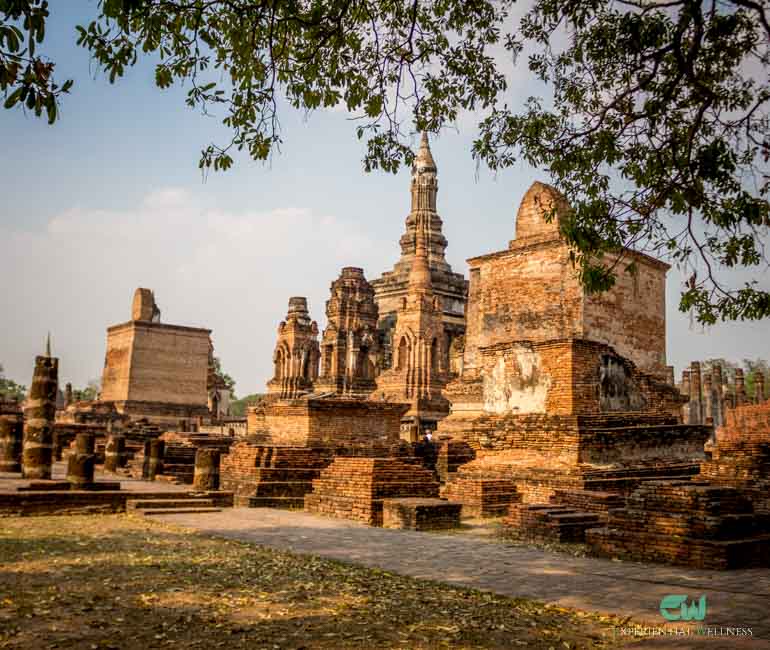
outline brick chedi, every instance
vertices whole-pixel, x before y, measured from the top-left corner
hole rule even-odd
[[[50,356],[50,343],[45,356],[37,356],[29,395],[24,405],[24,424],[22,466],[22,473],[25,478],[38,479],[50,479],[52,475],[54,422],[56,410],[56,401],[58,386],[58,359]]]
[[[439,298],[434,294],[428,259],[428,227],[427,218],[423,216],[418,221],[416,250],[409,276],[407,292],[399,309],[393,335],[395,360],[391,368],[379,376],[375,395],[391,401],[409,403],[411,407],[406,416],[421,427],[435,428],[436,422],[447,414],[449,405],[441,393],[448,376],[447,338],[444,331],[443,316]]]
[[[209,417],[207,383],[209,363],[210,330],[160,323],[160,312],[150,289],[136,289],[132,309],[132,321],[110,327],[107,331],[107,346],[100,401],[114,405],[118,413],[129,415],[133,419],[146,418],[155,422],[178,424],[180,418]]]
[[[437,168],[429,146],[427,135],[423,133],[420,147],[413,163],[411,179],[411,210],[406,220],[406,231],[400,240],[401,256],[393,269],[372,282],[379,311],[379,326],[384,336],[384,363],[386,368],[396,361],[396,342],[393,335],[395,326],[403,299],[408,293],[409,277],[416,253],[419,226],[424,223],[428,232],[426,245],[433,292],[441,310],[446,340],[447,353],[454,339],[462,336],[465,330],[464,312],[467,294],[467,282],[461,274],[454,273],[444,257],[447,243],[442,231],[442,221],[437,212],[436,200],[438,187]]]
[[[374,390],[376,377],[381,361],[378,324],[378,309],[374,299],[374,290],[364,276],[363,269],[352,267],[342,268],[341,276],[331,284],[331,298],[326,303],[327,326],[322,334],[320,375],[315,384],[316,392],[359,397],[365,397]]]
[[[595,295],[585,292],[570,259],[571,250],[561,234],[561,221],[569,216],[569,204],[554,188],[536,181],[523,198],[516,218],[516,237],[505,250],[471,259],[465,340],[459,376],[447,384],[444,394],[452,404],[450,415],[439,424],[438,434],[468,443],[476,451],[476,459],[461,467],[454,480],[466,483],[447,488],[454,498],[460,498],[464,488],[469,496],[463,502],[481,509],[484,490],[478,481],[508,479],[517,487],[510,500],[546,504],[556,490],[602,488],[601,472],[615,488],[630,490],[636,479],[695,474],[709,432],[705,427],[681,425],[679,417],[686,398],[670,383],[671,369],[666,366],[665,321],[665,280],[667,264],[627,249],[618,260],[616,285],[606,293]],[[624,270],[633,262],[633,273]]]
[[[284,399],[294,398],[313,392],[314,383],[318,376],[320,353],[318,338],[318,326],[309,316],[306,297],[291,297],[289,301],[289,306],[286,318],[278,327],[278,338],[273,356],[274,376],[268,383],[268,391],[271,395]]]

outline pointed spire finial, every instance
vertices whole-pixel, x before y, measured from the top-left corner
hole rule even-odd
[[[50,358],[51,356],[51,339],[50,332],[49,330],[47,334],[46,345],[46,356]]]
[[[421,140],[419,149],[415,158],[414,164],[416,168],[429,169],[433,171],[437,170],[436,164],[433,158],[430,148],[427,131],[423,131],[421,135]]]

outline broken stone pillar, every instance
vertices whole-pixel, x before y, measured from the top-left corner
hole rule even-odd
[[[703,375],[703,408],[704,424],[710,426],[714,426],[713,407],[713,401],[712,374],[710,370]]]
[[[0,415],[0,471],[5,472],[21,472],[21,466],[22,446],[23,430],[23,424],[20,417],[16,415]]]
[[[746,395],[743,370],[740,368],[735,369],[735,400],[734,405],[736,408],[746,403],[747,399]]]
[[[147,480],[154,481],[157,475],[163,473],[165,445],[164,441],[157,439],[149,441],[149,459],[147,463],[148,472],[147,473]]]
[[[47,356],[37,356],[29,396],[24,405],[24,425],[22,467],[22,473],[25,478],[36,479],[50,479],[52,474],[53,454],[53,437],[58,385],[58,359]]]
[[[682,377],[680,389],[680,393],[689,399],[690,393],[690,374],[689,370],[682,370]],[[685,425],[690,423],[689,417],[689,403],[682,405],[682,421]]]
[[[118,468],[124,467],[126,463],[125,445],[126,441],[124,436],[119,434],[111,434],[108,437],[105,447],[105,460],[104,467],[105,471],[116,472]]]
[[[216,449],[206,448],[198,448],[196,451],[193,487],[199,491],[218,490],[220,482],[220,451]]]
[[[65,399],[64,405],[66,409],[69,405],[73,403],[73,393],[72,384],[68,382],[65,387],[65,392],[64,401]]]
[[[718,427],[724,425],[725,395],[725,388],[721,365],[715,365],[712,369],[713,399],[713,413],[714,425]]]
[[[95,436],[91,433],[77,433],[75,440],[75,451],[68,456],[67,471],[67,479],[73,488],[85,487],[94,483],[94,473],[96,457],[95,454]]]
[[[755,400],[757,404],[764,402],[765,389],[764,378],[763,374],[757,370],[754,376]]]
[[[150,453],[150,447],[151,439],[144,440],[143,449],[142,480],[149,480]]]
[[[690,424],[703,424],[702,394],[701,385],[701,373],[700,362],[694,360],[691,364],[690,375],[690,402],[689,406],[690,416]]]

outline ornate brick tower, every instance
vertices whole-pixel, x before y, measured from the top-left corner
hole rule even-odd
[[[427,215],[423,215],[417,222],[415,251],[408,280],[407,294],[401,300],[393,333],[394,351],[394,361],[391,368],[378,378],[376,395],[395,402],[409,402],[411,407],[405,416],[422,429],[434,429],[438,420],[448,413],[448,403],[440,394],[447,381],[448,373],[447,339],[440,297],[434,292],[428,254],[429,228]]]
[[[309,318],[306,297],[291,297],[289,301],[289,307],[286,320],[281,322],[278,329],[278,338],[273,359],[275,369],[274,376],[267,384],[269,393],[284,399],[293,399],[312,392],[317,377],[320,354],[318,340],[318,325]]]
[[[323,334],[321,346],[321,374],[315,385],[316,392],[326,392],[355,397],[364,397],[374,390],[380,355],[379,336],[377,331],[378,309],[374,299],[374,291],[370,283],[366,280],[362,268],[344,267],[340,277],[331,284],[331,297],[326,304],[327,326]]]
[[[465,331],[464,313],[467,296],[467,282],[461,274],[454,273],[445,258],[447,241],[442,232],[442,221],[436,210],[436,201],[438,185],[436,164],[430,150],[427,135],[423,133],[421,143],[413,164],[411,182],[411,210],[406,219],[406,231],[400,240],[401,256],[393,269],[372,282],[379,311],[379,327],[385,333],[384,357],[386,368],[395,363],[394,331],[398,311],[408,289],[410,274],[416,254],[418,223],[424,223],[427,230],[425,246],[433,293],[438,300],[447,341],[447,354],[453,340],[463,335]]]

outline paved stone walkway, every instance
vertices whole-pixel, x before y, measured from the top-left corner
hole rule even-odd
[[[692,599],[707,595],[707,625],[712,628],[721,626],[752,628],[754,637],[749,645],[736,638],[723,638],[715,644],[700,641],[688,643],[670,637],[643,644],[674,648],[721,647],[770,648],[770,569],[723,572],[694,570],[590,558],[578,558],[527,548],[509,546],[474,536],[391,530],[369,527],[345,520],[323,518],[302,512],[267,509],[236,508],[205,515],[171,515],[163,517],[167,521],[196,529],[202,532],[304,554],[311,554],[385,570],[400,574],[489,591],[508,596],[532,598],[566,607],[632,617],[636,622],[659,626],[664,623],[657,609],[661,598],[668,594],[686,594]]]

